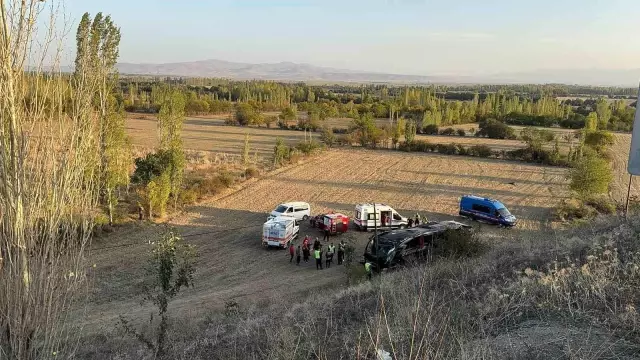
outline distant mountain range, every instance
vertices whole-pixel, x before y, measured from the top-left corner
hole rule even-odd
[[[290,81],[345,82],[364,82],[418,84],[434,83],[443,84],[479,84],[554,83],[611,86],[621,86],[636,87],[640,79],[640,69],[617,70],[609,69],[592,69],[542,70],[527,72],[512,73],[490,74],[479,76],[430,76],[389,74],[361,71],[340,69],[288,62],[255,64],[230,62],[219,60],[204,60],[202,61],[157,64],[147,64],[119,63],[117,67],[121,74],[138,75],[176,76],[195,77],[215,77],[242,80],[254,79]]]

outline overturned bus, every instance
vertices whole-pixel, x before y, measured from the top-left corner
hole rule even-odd
[[[376,245],[375,234],[371,237],[365,249],[364,260],[360,263],[370,262],[375,271],[380,271],[384,269],[390,268],[426,257],[431,249],[444,239],[447,230],[466,231],[471,231],[472,227],[462,223],[454,221],[443,221],[441,222],[429,222],[416,227],[406,229],[394,230],[378,234],[378,239]]]

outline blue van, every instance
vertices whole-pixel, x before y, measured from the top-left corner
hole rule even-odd
[[[512,215],[504,205],[497,200],[470,195],[461,196],[459,215],[470,218],[474,220],[482,220],[493,224],[510,227],[515,226],[517,222],[516,217]]]

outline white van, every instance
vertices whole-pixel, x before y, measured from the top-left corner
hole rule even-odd
[[[308,220],[311,214],[310,207],[309,203],[303,202],[290,202],[280,204],[269,214],[268,220],[275,218],[282,215],[294,217],[297,222],[304,221]]]
[[[355,208],[355,212],[353,220],[356,227],[360,230],[373,230],[376,226],[382,229],[394,229],[398,228],[402,229],[408,227],[408,219],[400,215],[399,213],[389,206],[384,204],[375,204],[375,213],[374,210],[374,204],[358,204]],[[381,224],[383,219],[386,220],[385,224]]]
[[[296,219],[288,216],[281,216],[268,220],[263,226],[262,244],[266,247],[273,247],[286,248],[289,243],[299,236],[299,227],[296,223]]]

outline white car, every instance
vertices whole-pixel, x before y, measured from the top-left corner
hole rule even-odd
[[[290,216],[295,218],[297,222],[304,221],[308,220],[311,213],[309,204],[305,202],[290,202],[280,204],[271,212],[267,220],[270,220],[279,216]]]

